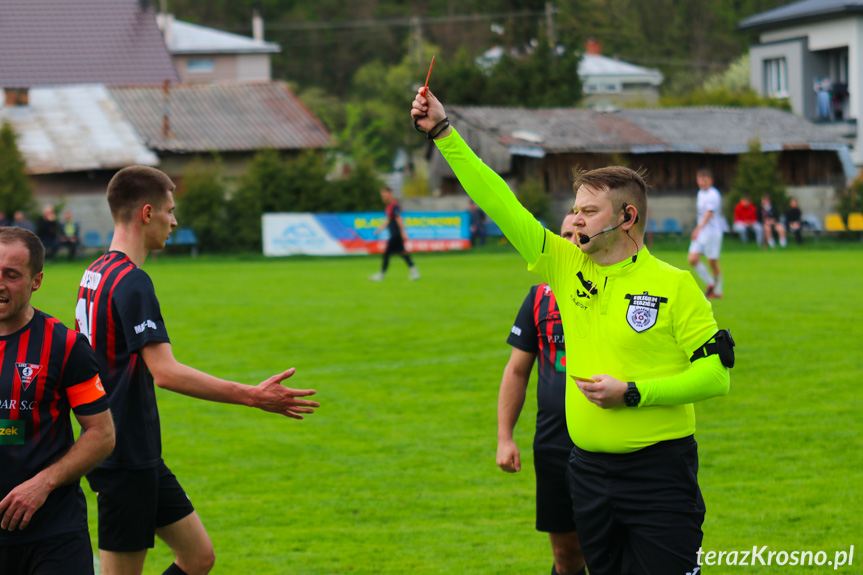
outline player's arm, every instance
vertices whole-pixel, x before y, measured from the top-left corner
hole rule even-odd
[[[447,127],[435,140],[436,145],[467,192],[475,202],[500,228],[529,264],[534,264],[546,250],[546,230],[519,202],[504,180],[480,160],[452,127]],[[430,90],[420,90],[414,100],[411,113],[418,126],[427,132],[446,117],[445,109]],[[549,232],[549,236],[556,237],[553,233]]]
[[[503,470],[510,473],[520,471],[521,467],[519,450],[513,438],[513,432],[526,398],[526,393],[530,376],[537,354],[524,351],[514,347],[509,360],[504,370],[499,392],[498,405],[498,433],[497,464]]]
[[[92,415],[75,415],[83,430],[80,436],[63,457],[28,480],[14,488],[0,503],[0,528],[11,531],[26,528],[35,512],[42,506],[50,493],[58,487],[76,480],[94,468],[113,451],[115,439],[113,422],[109,409]]]
[[[405,243],[408,241],[408,237],[403,221],[401,214],[396,217],[397,224],[400,231],[403,243]]]
[[[170,343],[159,343],[151,342],[141,348],[140,352],[158,387],[196,398],[217,402],[248,406],[298,419],[303,419],[302,414],[314,413],[313,408],[321,407],[318,402],[299,398],[316,394],[316,390],[298,390],[283,386],[282,382],[295,374],[295,367],[271,377],[257,385],[253,386],[221,379],[180,363],[174,357]]]

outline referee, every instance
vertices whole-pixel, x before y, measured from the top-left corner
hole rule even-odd
[[[544,278],[557,296],[568,345],[567,375],[572,384],[566,390],[566,421],[574,447],[569,462],[569,479],[575,520],[590,575],[672,575],[696,572],[705,508],[697,479],[698,462],[693,402],[728,394],[734,346],[727,332],[718,330],[710,305],[690,274],[657,260],[643,244],[647,203],[646,184],[640,174],[626,167],[607,167],[579,174],[574,182],[577,246],[543,228],[521,204],[502,179],[477,157],[448,122],[443,106],[429,91],[421,90],[414,99],[411,115],[422,130],[434,130],[436,144],[469,194],[499,227],[527,261],[530,269]]]
[[[503,471],[513,473],[521,470],[520,452],[513,438],[513,431],[523,407],[531,372],[538,356],[537,405],[538,409],[533,447],[536,482],[536,529],[549,534],[554,559],[552,575],[584,575],[585,564],[572,514],[572,503],[567,482],[568,459],[573,446],[566,427],[564,404],[566,384],[566,354],[564,333],[555,296],[547,284],[532,286],[519,311],[506,342],[513,347],[501,381],[498,403],[498,433],[497,464]],[[570,210],[561,225],[561,236],[570,241],[576,241],[573,225],[574,213]]]

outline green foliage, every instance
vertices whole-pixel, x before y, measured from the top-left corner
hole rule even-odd
[[[331,199],[326,206],[322,206],[318,211],[338,212],[361,211],[374,211],[380,209],[380,191],[383,183],[377,173],[374,166],[370,160],[366,159],[357,162],[346,177],[332,181],[330,186],[331,190]]]
[[[660,105],[664,107],[703,106],[746,107],[768,107],[791,111],[790,102],[786,99],[777,99],[761,96],[752,89],[748,88],[742,91],[732,91],[726,88],[720,88],[712,90],[706,90],[700,88],[681,96],[661,96]]]
[[[521,204],[538,219],[548,222],[549,218],[550,200],[549,196],[540,180],[531,178],[519,183],[516,194]]]
[[[431,191],[429,187],[428,172],[428,165],[424,162],[417,162],[414,166],[414,170],[409,176],[403,184],[402,191],[404,197],[426,197],[431,195]]]
[[[763,194],[770,195],[772,204],[781,214],[787,205],[786,188],[777,166],[778,154],[761,152],[760,141],[754,140],[750,143],[748,152],[739,156],[736,176],[725,204],[725,211],[728,221],[733,221],[733,208],[743,195],[748,195],[754,205],[758,205]]]
[[[490,69],[483,71],[475,61],[475,57],[464,51],[459,52],[454,63],[441,73],[440,81],[441,89],[435,92],[443,101],[456,104],[473,105],[513,106],[531,108],[575,106],[582,98],[582,87],[577,72],[579,57],[572,49],[559,45],[553,48],[542,34],[529,53],[516,57],[506,51]]]
[[[20,210],[27,212],[33,208],[33,191],[27,177],[25,161],[17,146],[17,136],[9,122],[3,121],[0,127],[0,207],[10,219],[14,212]]]
[[[745,92],[750,89],[750,57],[748,51],[732,62],[725,71],[714,75],[707,79],[703,85],[703,89],[707,92],[712,92],[720,90],[726,90],[735,93]]]
[[[208,161],[200,157],[187,164],[182,177],[183,194],[177,197],[178,220],[181,226],[193,228],[200,246],[203,251],[222,251],[228,248],[231,242],[231,230],[227,219],[226,206],[226,189],[223,178],[221,160],[215,156]]]
[[[841,190],[839,194],[839,200],[838,210],[841,215],[846,222],[849,214],[855,212],[863,212],[863,170],[861,170],[856,177],[851,186]]]
[[[236,192],[228,204],[228,218],[232,232],[233,248],[240,250],[249,250],[258,251],[261,247],[261,216],[273,203],[275,198],[285,195],[281,185],[286,182],[287,171],[278,153],[270,148],[257,153],[241,178]]]

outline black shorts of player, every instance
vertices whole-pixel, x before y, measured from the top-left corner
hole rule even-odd
[[[99,549],[116,552],[134,552],[154,547],[156,529],[176,522],[192,513],[195,509],[174,475],[161,460],[157,467],[142,469],[97,469],[87,475],[90,486],[97,494]]]
[[[569,533],[576,530],[576,526],[573,516],[573,510],[567,476],[569,452],[565,450],[538,450],[534,449],[534,465],[536,476],[536,530],[549,533]]]
[[[17,543],[13,545],[0,545],[0,572],[4,575],[94,575],[94,558],[88,530],[80,530],[74,532],[55,535],[48,538],[26,543]]]
[[[401,237],[400,233],[395,233],[397,234],[392,234],[387,243],[386,249],[386,253],[391,254],[400,254],[405,252],[405,247]]]
[[[625,454],[591,453],[575,447],[571,454],[568,475],[582,548],[590,575],[683,575],[697,571],[697,553],[702,544],[705,506],[697,480],[698,463],[697,446],[693,436],[661,442],[636,452]]]

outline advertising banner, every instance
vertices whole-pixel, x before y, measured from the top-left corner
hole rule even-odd
[[[301,213],[271,213],[262,215],[263,251],[266,256],[309,255],[360,255],[380,253],[384,251],[390,233],[386,229],[376,235],[374,231],[384,224],[386,217],[384,212],[354,212],[321,214]],[[412,252],[460,250],[470,248],[469,213],[465,212],[403,212],[402,217],[408,237],[407,250]]]

